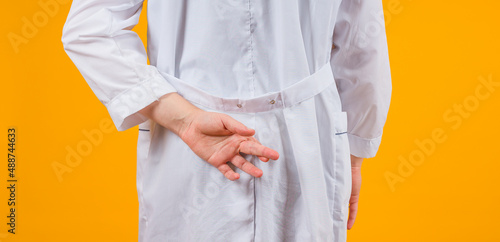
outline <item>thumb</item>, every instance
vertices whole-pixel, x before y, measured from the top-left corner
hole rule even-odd
[[[244,136],[251,136],[255,134],[255,130],[251,129],[247,127],[243,124],[228,115],[222,115],[221,120],[225,128],[231,132],[237,134]]]

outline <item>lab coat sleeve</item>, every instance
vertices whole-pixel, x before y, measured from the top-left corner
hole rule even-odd
[[[348,138],[352,155],[364,158],[370,158],[375,156],[380,144],[390,102],[392,87],[385,27],[382,4],[382,0],[342,0],[334,28],[332,53],[330,62],[339,92],[343,110],[347,112],[348,122]]]
[[[155,67],[147,64],[147,56],[143,43],[137,34],[131,30],[139,22],[139,17],[143,4],[143,0],[74,0],[63,29],[62,40],[65,51],[77,67],[96,96],[106,107],[116,127],[120,131],[126,130],[147,120],[145,116],[137,112],[166,94],[177,91],[168,81],[169,76],[163,77]]]

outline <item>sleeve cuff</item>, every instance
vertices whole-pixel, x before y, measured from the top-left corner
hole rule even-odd
[[[381,143],[381,136],[374,138],[370,139],[364,138],[348,133],[348,137],[350,148],[350,150],[351,154],[357,157],[364,158],[371,158],[375,156]]]
[[[164,78],[159,73],[150,79],[137,84],[137,85],[121,93],[105,105],[112,119],[114,124],[118,131],[123,131],[142,123],[149,119],[137,111],[139,111],[155,101],[159,100],[160,97],[171,92],[176,92],[176,89]]]

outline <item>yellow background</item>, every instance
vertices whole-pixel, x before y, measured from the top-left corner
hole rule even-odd
[[[480,76],[500,83],[500,2],[491,0],[461,1],[407,0],[385,0],[384,5],[393,81],[393,97],[382,145],[376,158],[366,160],[363,165],[363,182],[359,216],[353,229],[349,232],[348,241],[500,241],[499,223],[500,211],[499,173],[500,127],[500,87],[496,87],[487,98],[478,99],[475,90],[480,83]],[[0,37],[1,55],[0,130],[2,157],[6,157],[7,127],[17,126],[17,176],[19,180],[17,194],[17,232],[15,236],[7,234],[7,188],[0,189],[0,241],[138,241],[138,204],[135,183],[137,127],[123,132],[104,132],[98,124],[111,121],[105,107],[99,102],[64,51],[60,40],[61,32],[70,4],[61,0],[60,8],[16,53],[8,39],[8,33],[21,34],[23,17],[31,19],[43,10],[35,1],[4,1],[1,18]],[[92,146],[92,151],[59,180],[53,168],[53,163],[66,164],[67,146],[75,150],[77,145],[88,141],[83,130],[103,132],[103,141]],[[415,142],[432,138],[433,129],[443,131],[446,138],[421,160],[409,157],[423,151]],[[467,118],[450,113],[454,106],[465,102],[469,109]],[[6,187],[7,161],[0,161],[0,187]],[[146,16],[144,11],[140,23],[135,29],[146,40]],[[444,118],[445,114],[456,119],[452,122]],[[388,182],[387,175],[392,177],[396,183]],[[400,157],[415,162],[406,164]]]

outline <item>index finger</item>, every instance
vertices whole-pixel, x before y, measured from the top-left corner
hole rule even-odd
[[[240,143],[239,151],[243,153],[257,156],[261,157],[265,157],[273,160],[277,160],[279,157],[279,153],[276,151],[261,144],[260,143],[249,140]]]

